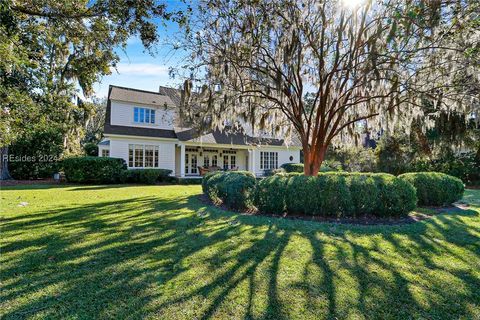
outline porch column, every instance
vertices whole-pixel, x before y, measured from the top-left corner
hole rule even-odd
[[[254,149],[250,149],[248,150],[249,154],[249,171],[256,175],[255,170],[255,154]]]
[[[186,145],[182,144],[180,146],[180,177],[185,177],[185,146]]]

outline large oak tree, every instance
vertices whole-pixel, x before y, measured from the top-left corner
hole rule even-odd
[[[412,121],[425,116],[424,105],[432,105],[439,111],[453,109],[467,114],[478,108],[479,46],[479,4],[475,1],[428,1],[280,0],[213,0],[200,2],[197,20],[187,35],[185,44],[191,53],[190,78],[185,84],[183,102],[183,114],[192,117],[200,112],[208,114],[207,126],[222,127],[238,119],[259,129],[282,137],[297,136],[300,140],[304,151],[305,174],[314,176],[318,173],[329,145],[354,142],[358,137],[360,125],[386,133],[410,130]],[[421,121],[427,128],[435,120]]]

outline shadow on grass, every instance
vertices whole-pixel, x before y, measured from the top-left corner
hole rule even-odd
[[[472,317],[472,306],[478,305],[480,281],[471,268],[479,261],[478,227],[466,226],[463,218],[478,216],[476,211],[470,210],[440,215],[434,219],[404,226],[362,226],[340,225],[233,214],[202,204],[196,195],[185,195],[173,200],[153,197],[142,197],[120,201],[110,201],[14,216],[2,221],[2,233],[7,236],[20,230],[34,234],[27,240],[8,239],[1,248],[3,266],[1,271],[2,291],[0,296],[5,307],[2,319],[26,318],[35,315],[57,318],[141,318],[154,315],[164,319],[182,310],[182,318],[211,318],[219,312],[225,317],[240,318],[288,319],[293,316],[334,319],[360,315],[367,318],[412,318]],[[235,308],[233,295],[248,296]],[[294,293],[306,298],[300,303],[295,301]],[[448,286],[445,281],[458,284],[463,290]],[[292,267],[297,260],[302,261],[300,269]],[[452,268],[453,263],[460,263],[462,267]]]

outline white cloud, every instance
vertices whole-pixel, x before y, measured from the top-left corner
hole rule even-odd
[[[118,72],[121,75],[134,75],[155,76],[168,76],[168,67],[164,65],[159,65],[148,63],[133,63],[129,64],[125,63],[119,63],[116,68],[112,68],[111,70],[114,74]]]

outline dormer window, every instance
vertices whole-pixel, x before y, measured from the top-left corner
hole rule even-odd
[[[137,123],[149,123],[154,124],[155,122],[155,110],[153,109],[137,107],[134,107],[134,122]]]

